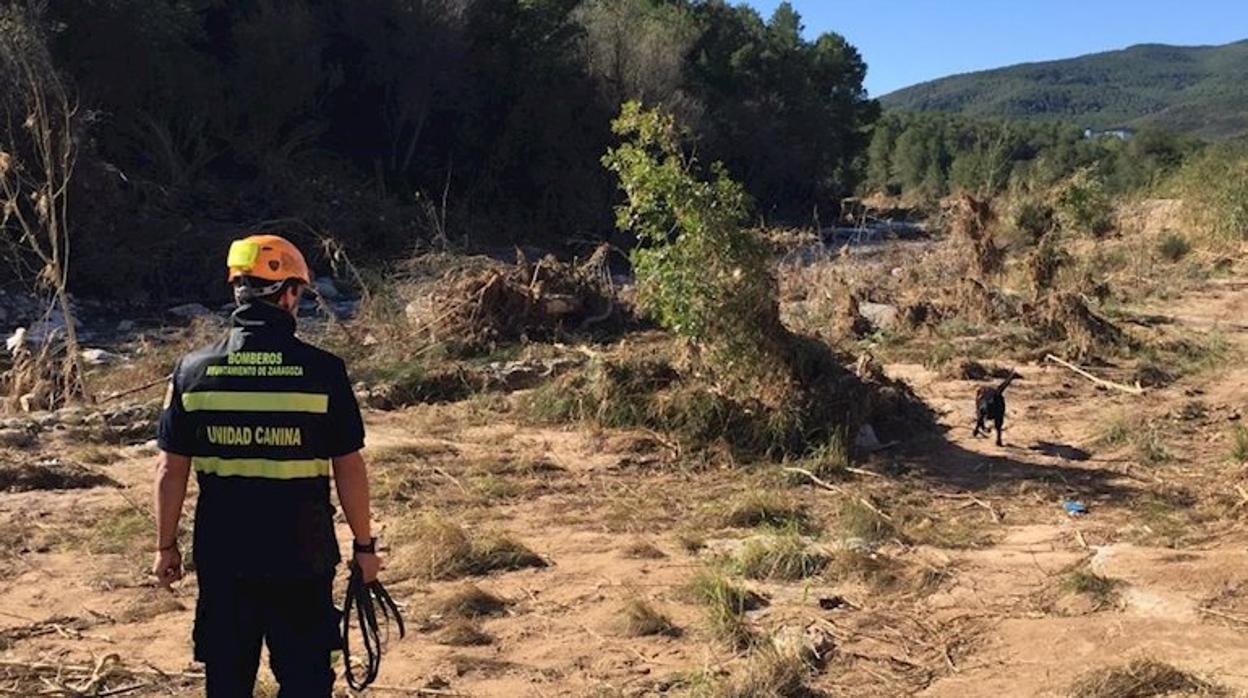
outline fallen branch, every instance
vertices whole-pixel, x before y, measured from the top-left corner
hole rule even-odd
[[[1046,354],[1045,360],[1058,364],[1100,386],[1121,391],[1125,393],[1138,396],[1144,394],[1144,388],[1137,382],[1134,386],[1130,386],[1102,379],[1073,364],[1051,354]]]
[[[999,524],[1002,522],[1000,515],[990,503],[984,501],[969,493],[951,493],[933,492],[932,496],[940,498],[968,500],[969,505],[978,506],[988,511],[994,523]]]
[[[1206,607],[1197,607],[1200,612],[1222,618],[1239,624],[1248,625],[1248,618],[1243,617]]]
[[[803,475],[816,485],[826,490],[854,499],[886,521],[892,521],[891,517],[879,509],[864,497],[850,493],[845,489],[821,479],[808,470],[794,467],[785,467],[783,472],[788,472]]]
[[[149,382],[139,386],[106,396],[97,400],[97,404],[101,404],[150,389],[157,386],[166,384],[173,378],[172,374],[170,374]]]

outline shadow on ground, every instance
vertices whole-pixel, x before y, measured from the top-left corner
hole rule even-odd
[[[1066,497],[1105,502],[1124,502],[1139,494],[1134,488],[1123,485],[1124,475],[1121,471],[1086,464],[1092,454],[1072,446],[1045,442],[1028,445],[1008,445],[995,455],[970,450],[939,435],[933,435],[914,439],[892,454],[889,468],[893,473],[918,477],[950,489],[977,492],[996,490],[1014,490],[1027,482],[1050,492],[1055,497]]]

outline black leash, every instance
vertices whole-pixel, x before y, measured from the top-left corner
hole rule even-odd
[[[371,684],[378,676],[382,654],[382,642],[377,612],[380,608],[382,618],[388,625],[392,618],[398,627],[400,640],[405,634],[405,626],[397,605],[378,580],[364,584],[361,569],[353,559],[350,565],[350,575],[343,607],[342,650],[347,682],[353,690],[361,691]],[[354,605],[362,637],[366,661],[365,675],[361,678],[356,678],[350,661],[349,642],[351,615]]]

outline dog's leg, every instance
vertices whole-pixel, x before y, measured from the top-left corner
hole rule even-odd
[[[986,430],[984,422],[984,416],[981,414],[977,415],[975,426],[973,430],[973,438],[979,438],[983,432],[986,434]]]
[[[1003,446],[1002,436],[1003,424],[1004,419],[995,419],[994,423],[996,434],[996,443],[998,447]]]

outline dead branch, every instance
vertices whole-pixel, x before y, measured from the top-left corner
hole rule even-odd
[[[1073,364],[1051,354],[1046,354],[1046,360],[1057,364],[1087,379],[1096,385],[1121,391],[1125,393],[1138,396],[1144,394],[1144,388],[1137,382],[1134,386],[1130,386],[1102,379]]]
[[[105,396],[96,400],[97,404],[103,404],[117,399],[148,390],[154,387],[166,384],[173,378],[173,373],[162,377],[139,386]]]
[[[1197,607],[1200,612],[1222,618],[1243,625],[1248,625],[1248,618],[1231,614],[1207,607]]]
[[[803,475],[816,485],[826,490],[854,499],[874,513],[887,521],[892,521],[891,517],[879,509],[873,504],[865,498],[849,492],[845,489],[821,479],[808,470],[794,467],[785,467],[783,472],[788,472]]]
[[[938,498],[951,499],[960,499],[967,500],[970,505],[978,506],[988,511],[995,524],[1000,524],[1002,520],[999,514],[991,504],[982,500],[971,494],[967,493],[947,493],[935,492],[931,495]]]

